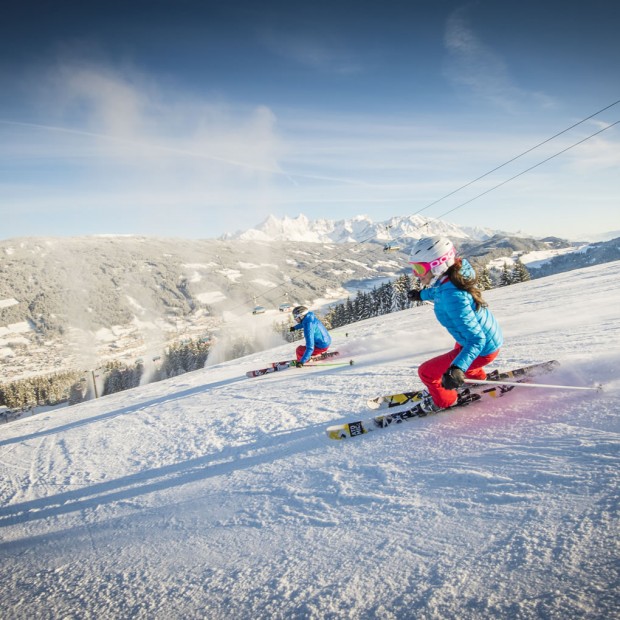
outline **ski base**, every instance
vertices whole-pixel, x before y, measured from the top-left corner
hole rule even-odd
[[[485,397],[500,397],[517,387],[513,385],[508,386],[500,384],[502,380],[514,379],[518,382],[525,382],[530,378],[537,375],[551,372],[559,366],[559,362],[553,360],[548,362],[503,372],[494,371],[487,376],[490,381],[498,381],[498,385],[470,385],[459,390],[457,402],[451,407],[431,412],[424,411],[421,406],[420,398],[416,396],[423,392],[409,392],[410,398],[404,402],[410,402],[412,395],[417,402],[409,409],[340,425],[329,426],[326,430],[327,436],[331,439],[338,440],[361,435],[396,424],[399,424],[411,418],[420,417],[469,405]]]

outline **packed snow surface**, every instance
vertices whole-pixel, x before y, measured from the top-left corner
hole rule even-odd
[[[326,426],[367,417],[366,400],[377,394],[419,387],[416,366],[453,346],[429,304],[334,330],[334,348],[356,364],[291,370],[249,380],[244,372],[291,356],[295,345],[286,345],[148,386],[0,426],[0,554],[3,569],[2,618],[263,619],[383,619],[480,618],[609,619],[618,616],[618,529],[620,370],[620,261],[486,292],[486,297],[506,333],[505,346],[493,367],[505,369],[550,359],[560,360],[561,368],[538,382],[587,387],[603,382],[603,392],[521,387],[506,395],[345,441],[328,440]]]

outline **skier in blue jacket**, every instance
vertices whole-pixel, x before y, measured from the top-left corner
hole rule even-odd
[[[314,313],[304,306],[298,306],[293,309],[292,314],[297,325],[290,327],[291,332],[303,329],[305,340],[305,346],[301,345],[296,349],[297,363],[299,368],[313,356],[322,354],[328,349],[332,341],[331,337],[323,324]]]
[[[486,374],[483,368],[496,358],[503,343],[502,331],[476,285],[477,281],[475,271],[466,259],[457,257],[455,248],[451,241],[444,237],[421,238],[412,249],[409,261],[415,274],[425,288],[409,291],[408,296],[411,301],[428,301],[434,303],[434,312],[440,324],[444,326],[456,341],[455,347],[449,352],[429,360],[420,365],[418,373],[430,396],[422,401],[422,408],[429,412],[455,405],[457,398],[456,389],[462,386],[466,378],[475,379],[486,379]]]

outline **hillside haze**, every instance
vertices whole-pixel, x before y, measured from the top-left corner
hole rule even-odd
[[[304,304],[318,309],[399,276],[408,270],[407,258],[410,245],[423,235],[449,235],[477,268],[487,265],[497,270],[518,256],[526,262],[532,256],[532,277],[620,258],[620,247],[612,242],[596,244],[575,244],[555,238],[541,240],[511,235],[499,231],[461,228],[443,221],[416,216],[392,218],[375,224],[364,216],[343,221],[311,220],[301,215],[295,219],[271,217],[258,227],[223,239],[192,240],[123,236],[12,239],[0,242],[0,370],[6,379],[67,368],[90,369],[110,358],[128,361],[159,356],[167,343],[177,339],[212,337],[214,333],[247,331],[254,306],[263,306],[273,322],[288,319],[277,311],[282,304]]]
[[[16,372],[52,369],[68,363],[90,369],[97,359],[117,355],[121,350],[135,360],[149,347],[158,353],[170,338],[202,337],[226,325],[241,329],[253,320],[252,310],[255,305],[263,305],[283,321],[276,308],[285,303],[304,303],[311,305],[319,298],[338,300],[344,298],[363,282],[395,278],[407,264],[405,258],[384,254],[381,244],[363,244],[342,252],[343,246],[294,242],[244,242],[240,241],[159,239],[136,237],[87,237],[64,239],[22,239],[0,242],[0,361],[6,367],[5,378]]]

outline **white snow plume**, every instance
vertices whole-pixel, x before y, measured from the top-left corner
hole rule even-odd
[[[265,314],[255,315],[248,312],[242,316],[237,315],[233,318],[228,313],[229,319],[221,325],[209,353],[206,366],[210,366],[245,356],[252,353],[268,350],[283,343],[284,338],[273,329],[274,322],[283,320],[282,315],[278,316],[275,312],[271,311]]]
[[[367,417],[367,398],[383,393],[421,386],[414,371],[421,362],[453,345],[426,305],[346,326],[347,338],[334,329],[334,349],[349,350],[356,364],[295,369],[247,380],[245,371],[292,356],[295,344],[286,344],[164,381],[0,426],[0,550],[3,570],[2,619],[80,617],[182,619],[189,618],[318,619],[435,618],[605,619],[617,617],[620,400],[618,391],[620,316],[620,261],[485,292],[507,338],[493,367],[505,369],[556,358],[562,366],[537,382],[590,387],[602,381],[603,392],[519,387],[503,397],[414,420],[341,443],[326,438],[324,427]],[[242,326],[259,325],[250,314]]]

